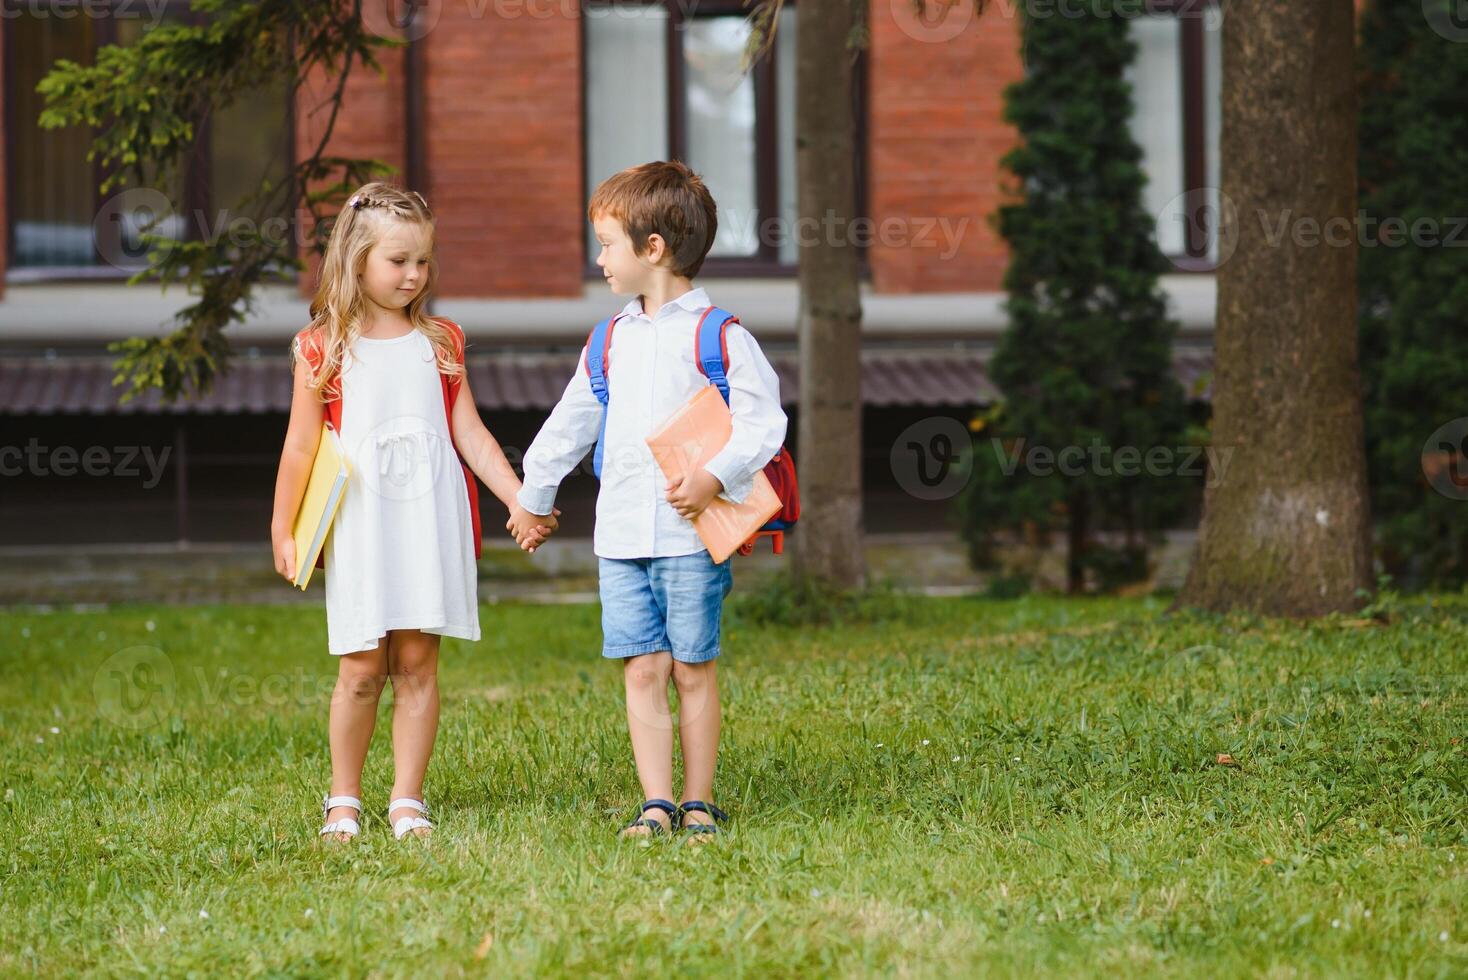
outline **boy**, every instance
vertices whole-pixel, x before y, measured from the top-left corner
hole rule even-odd
[[[716,565],[690,522],[718,496],[741,503],[751,491],[754,478],[780,449],[788,422],[780,406],[777,377],[752,335],[732,321],[727,329],[732,434],[728,443],[704,468],[678,484],[666,480],[643,439],[708,383],[695,357],[695,332],[702,313],[712,305],[705,291],[692,283],[716,238],[716,205],[700,178],[680,162],[653,162],[622,171],[599,185],[587,209],[600,247],[597,263],[614,293],[633,297],[615,320],[607,357],[608,406],[604,409],[591,388],[583,347],[581,364],[524,458],[524,482],[507,527],[526,548],[554,529],[553,508],[558,485],[596,443],[606,413],[601,485],[597,501],[594,544],[599,566],[605,658],[623,659],[627,717],[634,758],[645,798],[641,815],[621,830],[624,837],[642,837],[682,828],[692,841],[708,839],[725,815],[711,802],[721,717],[716,674],[722,601],[732,587],[731,559]],[[668,692],[670,676],[679,696],[679,733],[685,770],[682,804],[672,804],[672,728]]]

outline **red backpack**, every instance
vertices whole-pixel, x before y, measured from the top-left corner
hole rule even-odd
[[[459,457],[465,477],[472,523],[475,559],[481,556],[481,527],[476,480],[468,465]],[[319,329],[308,328],[298,333],[299,349],[314,373],[318,370],[322,354]],[[342,402],[339,377],[328,382],[332,398],[324,403],[328,420],[339,433],[341,432]],[[460,386],[457,379],[440,373],[445,411],[452,440],[452,411]],[[463,366],[465,353],[465,337],[461,327],[447,318],[435,317],[434,321],[448,327],[455,347],[455,361]],[[317,558],[316,568],[325,568],[325,548]]]
[[[750,555],[760,537],[771,537],[774,553],[782,555],[784,533],[799,520],[800,506],[795,464],[788,449],[783,445],[763,470],[783,508],[738,550],[741,554]],[[733,314],[716,307],[709,307],[704,313],[695,332],[696,360],[702,373],[717,387],[726,403],[730,400],[727,372],[729,364],[726,334],[727,324],[740,322]],[[611,339],[617,316],[599,322],[588,335],[586,366],[592,390],[605,409],[609,400],[607,377]],[[600,479],[606,423],[605,412],[593,459],[595,473]]]

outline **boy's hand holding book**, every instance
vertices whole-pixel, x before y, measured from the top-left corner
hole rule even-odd
[[[703,513],[724,488],[720,480],[700,466],[687,476],[670,479],[666,485],[666,499],[676,512],[685,519],[691,521]]]
[[[755,472],[752,487],[742,504],[718,495],[727,489],[707,467],[707,463],[717,455],[729,441],[732,431],[732,415],[716,387],[708,384],[645,440],[667,480],[667,500],[680,514],[690,520],[716,563],[722,563],[781,509],[781,503],[765,474]]]

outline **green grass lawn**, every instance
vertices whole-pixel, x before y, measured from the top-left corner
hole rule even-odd
[[[831,627],[761,626],[748,604],[730,617],[723,668],[725,730],[717,800],[735,816],[730,833],[711,847],[619,842],[613,832],[640,799],[625,736],[619,669],[600,659],[597,607],[485,606],[480,644],[444,641],[442,730],[426,788],[440,826],[431,843],[393,841],[383,810],[391,783],[386,699],[367,771],[364,835],[347,847],[318,846],[319,801],[329,777],[324,725],[334,671],[321,610],[233,607],[0,612],[0,737],[4,737],[0,973],[213,974],[746,974],[1468,976],[1468,683],[1468,606],[1460,599],[1399,605],[1387,625],[1164,617],[1161,600],[932,600],[888,598]]]

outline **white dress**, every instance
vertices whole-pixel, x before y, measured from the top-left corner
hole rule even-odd
[[[445,414],[441,383],[430,340],[416,329],[399,338],[357,340],[343,363],[341,438],[352,471],[324,549],[329,653],[336,655],[374,649],[388,630],[410,629],[478,641],[477,569],[465,476],[451,439]]]

